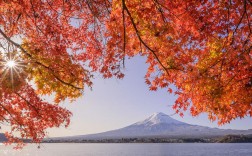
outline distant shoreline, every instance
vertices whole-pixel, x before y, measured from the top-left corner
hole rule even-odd
[[[53,139],[43,140],[42,144],[43,143],[252,143],[252,135],[226,135],[226,136],[211,138],[175,138],[177,139],[171,138],[131,138],[111,139],[80,139],[82,140],[74,139],[75,140],[68,139],[70,140],[62,139]]]

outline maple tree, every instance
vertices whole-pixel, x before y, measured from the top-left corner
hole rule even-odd
[[[178,96],[173,107],[177,113],[183,116],[183,111],[190,110],[193,116],[203,113],[207,113],[210,120],[218,120],[219,124],[227,123],[239,117],[252,116],[252,67],[251,40],[252,2],[248,0],[204,0],[200,1],[182,0],[171,1],[165,0],[82,0],[0,0],[0,41],[1,59],[0,121],[10,123],[11,131],[7,135],[11,141],[18,141],[12,134],[16,131],[20,132],[22,138],[31,138],[36,142],[40,142],[45,135],[45,130],[50,127],[57,127],[63,124],[68,126],[71,113],[57,104],[68,98],[73,100],[82,95],[84,87],[92,87],[91,77],[93,72],[101,72],[106,79],[112,77],[123,78],[124,57],[132,57],[139,55],[147,58],[146,62],[149,66],[145,78],[152,91],[161,88],[167,88],[168,92]],[[55,95],[55,104],[50,104],[41,100],[41,95],[51,95]],[[8,60],[15,61],[13,66],[8,66]],[[176,85],[176,91],[170,88],[171,84]]]

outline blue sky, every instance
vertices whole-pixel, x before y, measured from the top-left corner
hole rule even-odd
[[[169,115],[174,113],[170,105],[175,101],[175,97],[164,90],[154,91],[150,91],[143,79],[147,69],[144,58],[140,57],[136,57],[126,61],[125,78],[121,80],[115,79],[103,79],[101,75],[96,75],[94,81],[93,90],[86,88],[83,96],[72,103],[66,101],[62,103],[62,106],[67,108],[72,111],[73,115],[70,126],[66,129],[63,127],[49,130],[48,136],[52,137],[59,136],[64,136],[79,135],[102,132],[105,131],[121,128],[146,118],[155,112],[162,112]],[[213,127],[218,127],[216,122],[213,123],[208,120],[206,115],[201,115],[197,117],[193,117],[192,118],[188,111],[183,118],[177,115],[173,115],[172,117],[178,120],[192,124]],[[218,128],[247,129],[252,129],[252,118],[246,118],[241,120],[239,119]]]

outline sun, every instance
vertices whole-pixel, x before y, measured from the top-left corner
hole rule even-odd
[[[14,68],[16,66],[16,62],[13,60],[8,60],[5,65],[6,66],[9,68]]]

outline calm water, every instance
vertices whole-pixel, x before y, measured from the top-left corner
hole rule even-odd
[[[39,150],[36,145],[27,145],[24,149],[20,151],[16,151],[11,148],[13,147],[5,147],[4,145],[0,145],[0,156],[252,156],[252,144],[205,144],[197,143],[175,144],[78,144],[73,143],[71,144],[41,144],[41,148]]]

